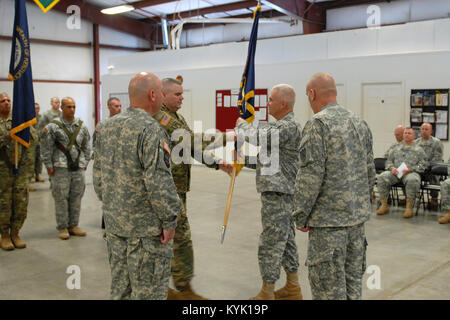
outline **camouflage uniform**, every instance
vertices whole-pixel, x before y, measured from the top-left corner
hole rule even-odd
[[[409,146],[403,143],[403,144],[395,149],[391,154],[386,163],[386,171],[379,175],[377,181],[377,188],[381,198],[388,198],[390,187],[394,184],[401,182],[405,185],[406,198],[412,200],[416,199],[416,195],[420,188],[421,180],[420,174],[424,172],[427,166],[426,156],[422,148],[415,144]],[[403,161],[406,165],[411,168],[412,172],[399,178],[391,173],[392,169],[400,166]]]
[[[106,226],[108,252],[112,278],[111,289],[111,299],[166,299],[170,275],[170,263],[173,253],[173,241],[162,245],[160,238],[162,229],[169,230],[175,229],[177,221],[177,214],[181,211],[182,205],[177,195],[170,169],[170,152],[167,135],[158,124],[148,113],[141,109],[131,107],[124,112],[104,121],[102,126],[97,133],[94,161],[94,183],[97,196],[101,200]]]
[[[260,158],[260,153],[256,165],[245,165],[256,170],[256,182],[257,192],[261,194],[261,200],[262,204],[261,215],[263,230],[260,236],[258,252],[259,268],[264,282],[273,284],[279,279],[281,264],[287,273],[297,273],[299,264],[297,247],[295,240],[295,226],[291,216],[293,209],[293,198],[295,177],[298,167],[298,158],[301,135],[301,126],[295,119],[293,111],[276,122],[261,124],[256,128],[246,122],[240,122],[235,130],[239,136],[245,135],[248,142],[254,142],[258,145],[264,144],[263,139],[267,138],[267,150],[274,156],[279,158],[279,168],[272,171],[268,168],[274,163],[264,163]],[[273,149],[275,144],[278,144],[278,150]]]
[[[294,217],[297,227],[310,226],[307,264],[313,299],[360,299],[362,292],[362,278],[365,271],[367,243],[364,230],[364,223],[369,220],[371,211],[370,194],[375,182],[375,171],[372,146],[372,135],[367,123],[345,108],[335,103],[330,103],[322,108],[305,126],[300,148],[300,168],[297,173],[294,198]]]
[[[394,149],[403,144],[402,140],[401,142],[396,142],[391,145],[385,153],[383,157],[387,159],[390,155]]]
[[[40,120],[39,123],[40,134],[42,134],[42,129],[46,126],[53,120],[57,119],[61,117],[61,111],[55,112],[54,113],[53,109],[51,109],[47,111],[42,115]]]
[[[430,136],[426,142],[421,138],[416,138],[415,143],[421,147],[425,152],[428,165],[431,165],[431,163],[443,163],[443,144],[440,139]],[[430,183],[435,185],[439,185],[439,177],[434,175],[428,174],[426,177]],[[437,199],[439,192],[432,189],[431,193],[432,199]]]
[[[178,221],[174,241],[174,257],[171,264],[172,268],[171,273],[175,287],[179,290],[184,290],[193,278],[194,258],[190,227],[187,215],[186,200],[186,193],[190,191],[191,169],[190,156],[194,157],[208,167],[218,169],[218,165],[214,163],[207,164],[204,157],[199,158],[194,149],[194,134],[182,115],[178,113],[170,111],[167,107],[163,105],[160,111],[153,116],[156,121],[158,121],[170,137],[178,129],[186,130],[184,131],[189,134],[190,139],[184,142],[181,137],[178,141],[172,142],[171,147],[173,148],[180,143],[190,143],[190,155],[181,155],[189,158],[186,164],[185,160],[179,164],[176,164],[171,161],[172,174],[179,198],[182,200],[183,206],[178,217]],[[202,142],[202,153],[210,142]],[[171,160],[174,159],[172,154]]]
[[[34,126],[33,124],[33,129],[36,133],[36,138],[33,143],[30,147],[34,156],[34,173],[36,176],[40,174],[42,170],[42,163],[40,155],[40,139],[41,129],[40,131],[41,126],[40,123],[42,119],[41,115],[36,116],[37,122]]]
[[[450,210],[450,179],[446,179],[446,180],[441,182],[440,184],[441,188],[442,209],[446,210]]]
[[[79,156],[78,170],[70,171],[66,155],[56,147],[56,140],[66,148],[69,143],[69,138],[65,132],[56,124],[52,122],[47,125],[48,131],[41,143],[41,157],[47,169],[55,168],[54,176],[50,176],[52,187],[52,193],[55,203],[55,211],[57,226],[57,230],[78,226],[82,198],[85,190],[85,170],[90,159],[91,150],[90,145],[90,136],[87,127],[83,124],[76,138],[76,142],[81,149],[81,152],[73,145],[69,150],[71,158],[74,162]],[[70,123],[61,117],[57,120],[62,123],[68,130],[72,134],[80,125],[78,117]]]
[[[10,139],[10,133],[12,122],[12,118],[5,119],[0,117],[0,233],[9,232],[9,229],[14,230],[20,230],[27,216],[27,208],[29,196],[27,188],[32,174],[33,166],[33,159],[32,150],[18,143],[18,157],[19,161],[18,165],[20,172],[19,176],[11,177],[11,168],[14,164],[14,141]],[[36,136],[30,129],[31,135],[30,139],[32,143]]]

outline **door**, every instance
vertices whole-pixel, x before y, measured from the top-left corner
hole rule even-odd
[[[395,142],[394,129],[399,124],[405,125],[404,116],[404,104],[402,83],[371,83],[362,85],[363,118],[366,120],[373,134],[374,157],[382,157],[391,144]]]

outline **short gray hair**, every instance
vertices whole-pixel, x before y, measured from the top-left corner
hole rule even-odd
[[[291,85],[287,84],[278,84],[273,87],[272,90],[278,90],[283,100],[287,102],[290,107],[293,107],[295,103],[296,96],[294,88]]]

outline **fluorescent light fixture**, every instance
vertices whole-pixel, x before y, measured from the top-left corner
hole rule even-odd
[[[129,5],[119,5],[121,6],[117,6],[103,9],[100,11],[104,14],[110,14],[110,15],[114,14],[118,14],[135,10],[135,9],[133,6]]]

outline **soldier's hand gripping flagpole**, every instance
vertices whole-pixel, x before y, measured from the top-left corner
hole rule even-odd
[[[258,24],[261,11],[261,5],[258,0],[258,5],[254,12],[253,19],[253,24],[249,42],[248,55],[243,75],[241,80],[238,100],[239,116],[250,123],[255,119],[254,101],[255,91],[255,76],[254,63],[256,48]],[[235,156],[231,178],[225,214],[222,230],[221,243],[223,244],[225,233],[227,226],[233,190],[236,177],[244,165],[239,152],[243,142],[238,141],[235,142]]]

